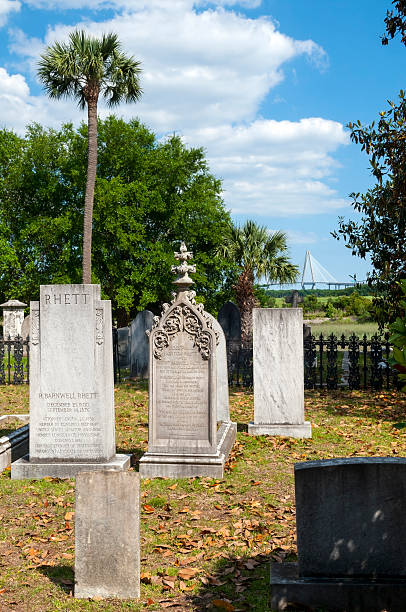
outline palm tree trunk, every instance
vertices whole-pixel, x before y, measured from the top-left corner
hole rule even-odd
[[[252,317],[252,312],[253,308],[258,306],[258,301],[254,294],[254,275],[252,270],[248,268],[244,268],[234,288],[236,299],[240,310],[241,318],[241,337],[243,345],[247,346],[252,343],[253,328]]]
[[[87,284],[91,283],[91,258],[92,236],[92,227],[93,211],[94,195],[97,166],[97,100],[88,99],[88,160],[84,213],[83,240],[82,284]]]

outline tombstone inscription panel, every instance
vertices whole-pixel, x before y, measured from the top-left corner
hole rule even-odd
[[[173,340],[156,365],[156,400],[158,405],[156,425],[156,439],[205,440],[209,443],[209,433],[210,421],[208,411],[209,398],[208,387],[208,361],[203,360],[197,348],[193,346],[193,339],[185,332],[180,332]]]

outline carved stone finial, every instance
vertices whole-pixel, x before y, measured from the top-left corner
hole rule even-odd
[[[173,283],[178,287],[178,292],[186,290],[191,285],[195,282],[190,278],[188,273],[196,273],[196,265],[190,265],[186,262],[193,258],[193,253],[187,250],[186,244],[182,241],[180,248],[180,252],[175,252],[174,256],[181,264],[172,266],[171,269],[172,273],[179,275]]]

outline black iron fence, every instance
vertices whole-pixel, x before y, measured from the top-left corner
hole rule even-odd
[[[340,338],[332,334],[326,337],[322,333],[318,336],[310,335],[304,339],[304,385],[306,389],[323,389],[332,390],[341,388],[358,389],[371,389],[376,390],[398,388],[398,381],[397,372],[389,366],[389,358],[392,347],[389,341],[389,333],[382,336],[376,335],[368,339],[365,334],[362,338],[354,334],[346,338],[343,334]],[[227,350],[229,385],[239,387],[253,387],[253,358],[252,347],[245,347],[234,341],[228,343]]]
[[[332,390],[342,387],[347,387],[351,389],[371,389],[376,390],[398,388],[398,378],[397,373],[389,364],[389,358],[392,347],[389,341],[389,334],[387,333],[383,336],[375,335],[368,339],[365,334],[361,339],[355,333],[347,338],[343,335],[339,338],[333,334],[324,338],[323,333],[318,337],[311,335],[304,340],[304,381],[306,389],[323,388]]]
[[[365,335],[361,338],[353,334],[347,338],[343,335],[339,338],[333,334],[326,336],[320,336],[309,335],[304,341],[304,385],[306,389],[324,389],[331,390],[347,387],[351,389],[371,389],[376,390],[398,388],[397,372],[389,366],[388,360],[392,349],[388,333],[383,336],[376,335],[369,339]],[[9,384],[23,384],[29,382],[29,371],[30,349],[29,340],[19,336],[14,339],[4,339],[0,337],[0,385]],[[237,341],[230,341],[227,345],[228,377],[230,386],[246,388],[253,388],[253,351],[251,345],[243,345]],[[121,381],[117,330],[113,329],[113,345],[114,381]]]
[[[23,339],[20,335],[11,340],[10,336],[6,339],[0,337],[0,385],[11,384],[23,384],[29,382],[29,338]]]

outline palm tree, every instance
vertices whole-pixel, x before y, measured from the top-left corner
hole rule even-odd
[[[220,249],[223,256],[236,263],[240,270],[238,281],[234,287],[235,295],[241,314],[241,323],[242,341],[246,343],[252,339],[252,309],[258,305],[254,292],[254,282],[262,277],[268,281],[287,282],[294,282],[297,278],[299,271],[298,267],[290,262],[286,254],[287,250],[287,238],[285,233],[277,231],[271,234],[266,227],[260,226],[253,221],[249,220],[242,226],[231,226],[229,235]]]
[[[91,283],[91,257],[92,225],[94,194],[97,166],[97,106],[99,97],[102,93],[109,106],[114,106],[123,101],[134,102],[138,100],[142,93],[139,80],[141,70],[139,62],[123,53],[117,35],[112,33],[104,35],[100,38],[88,36],[83,30],[71,32],[68,43],[55,43],[47,48],[41,56],[38,66],[38,74],[50,98],[58,99],[71,96],[76,99],[81,110],[87,107],[88,115],[88,160],[84,212],[83,241],[83,268],[82,283]]]

